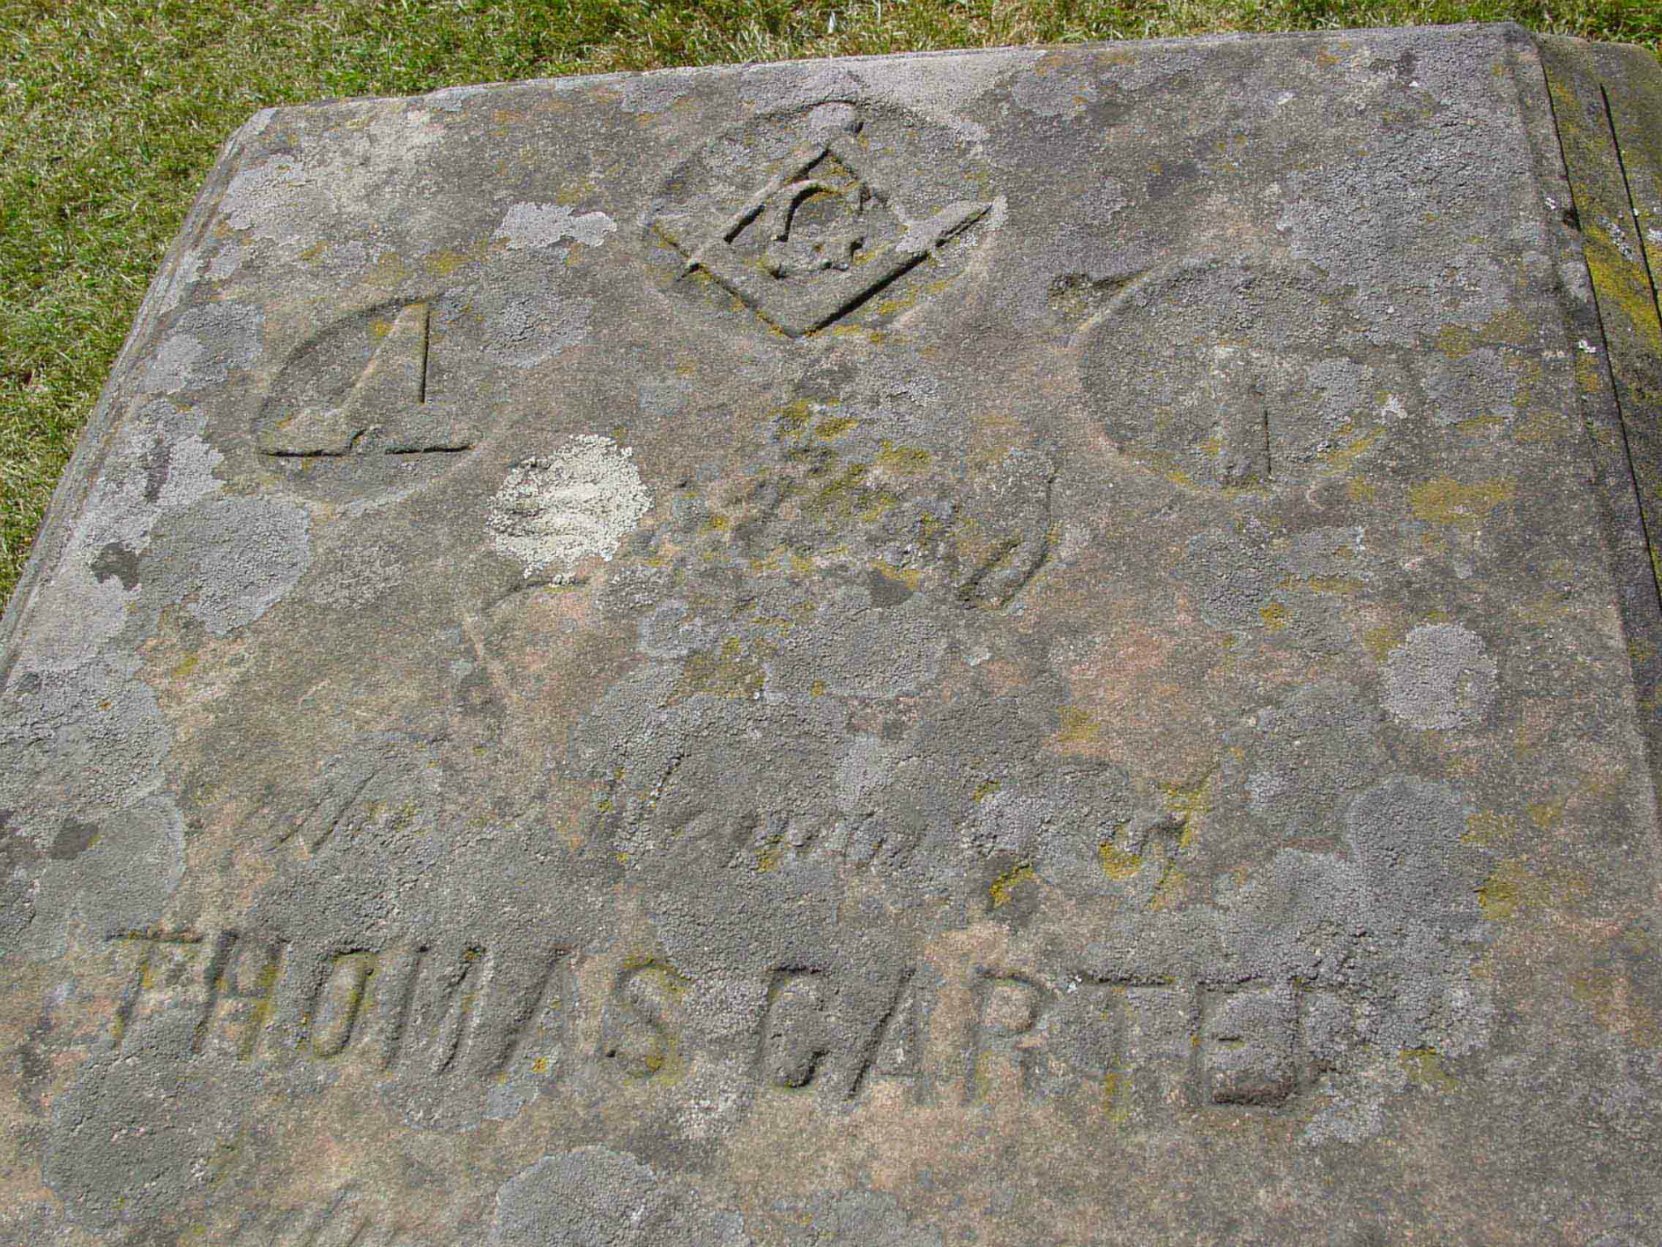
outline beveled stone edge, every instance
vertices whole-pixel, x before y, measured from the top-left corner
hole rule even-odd
[[[1519,85],[1534,116],[1540,176],[1549,226],[1557,236],[1568,350],[1572,353],[1591,464],[1631,668],[1634,710],[1648,755],[1653,798],[1662,791],[1662,318],[1642,255],[1612,229],[1630,233],[1636,217],[1607,104],[1608,80],[1619,75],[1625,91],[1633,79],[1662,99],[1662,65],[1644,48],[1554,36],[1531,36],[1534,74],[1520,74]],[[1653,136],[1662,135],[1662,112],[1647,126]]]
[[[149,286],[92,411],[77,438],[75,448],[61,473],[36,532],[29,556],[0,616],[0,691],[6,689],[18,648],[13,642],[22,635],[36,592],[58,562],[94,483],[115,427],[121,386],[137,357],[152,345],[160,329],[168,299],[176,287],[183,261],[203,241],[223,194],[240,167],[248,141],[268,124],[273,110],[262,109],[231,134],[222,145],[207,178]]]

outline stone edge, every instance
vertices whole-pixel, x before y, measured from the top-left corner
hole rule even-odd
[[[1614,576],[1621,602],[1639,723],[1645,735],[1654,791],[1662,792],[1662,313],[1657,282],[1662,276],[1662,64],[1642,46],[1596,43],[1559,36],[1532,37],[1539,61],[1534,107],[1548,122],[1555,150],[1541,153],[1546,207],[1560,236],[1569,334]]]

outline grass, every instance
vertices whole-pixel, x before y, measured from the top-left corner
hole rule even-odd
[[[1347,3],[1337,0],[911,0],[712,0],[663,3],[650,0],[387,0],[305,4],[283,0],[118,0],[0,0],[0,600],[10,593],[54,485],[159,261],[225,136],[259,106],[340,96],[414,93],[450,84],[576,73],[779,58],[1192,34],[1514,19],[1536,30],[1662,45],[1662,0],[1387,0]]]

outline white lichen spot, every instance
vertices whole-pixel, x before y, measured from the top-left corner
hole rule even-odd
[[[1493,703],[1497,693],[1497,667],[1478,636],[1459,624],[1436,624],[1417,627],[1388,655],[1383,678],[1383,705],[1393,716],[1417,729],[1449,729],[1479,724]]]
[[[527,203],[513,204],[493,235],[493,239],[504,241],[509,250],[546,248],[568,239],[589,246],[599,246],[608,234],[616,230],[616,223],[603,212],[595,211],[576,215],[569,205]]]
[[[429,93],[426,97],[427,102],[441,112],[460,112],[466,101],[487,92],[487,88],[479,85],[463,85],[444,88]]]
[[[486,523],[494,548],[523,562],[526,577],[545,568],[556,568],[556,582],[568,581],[581,561],[596,556],[609,561],[624,537],[639,523],[652,502],[632,459],[632,451],[600,435],[575,436],[553,455],[526,460],[511,469],[494,500]]]
[[[301,214],[314,199],[314,179],[292,156],[280,155],[239,171],[230,181],[221,199],[220,212],[225,224],[233,231],[251,231],[256,237],[279,238],[286,222]]]

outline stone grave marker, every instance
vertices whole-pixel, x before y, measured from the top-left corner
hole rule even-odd
[[[0,1242],[58,1247],[620,1247],[1451,1243],[1653,1247],[1662,1233],[1662,1014],[1656,793],[1662,631],[1650,535],[1662,531],[1662,72],[1647,54],[1483,26],[979,52],[575,78],[265,111],[233,137],[141,312],[7,614],[0,674]]]

